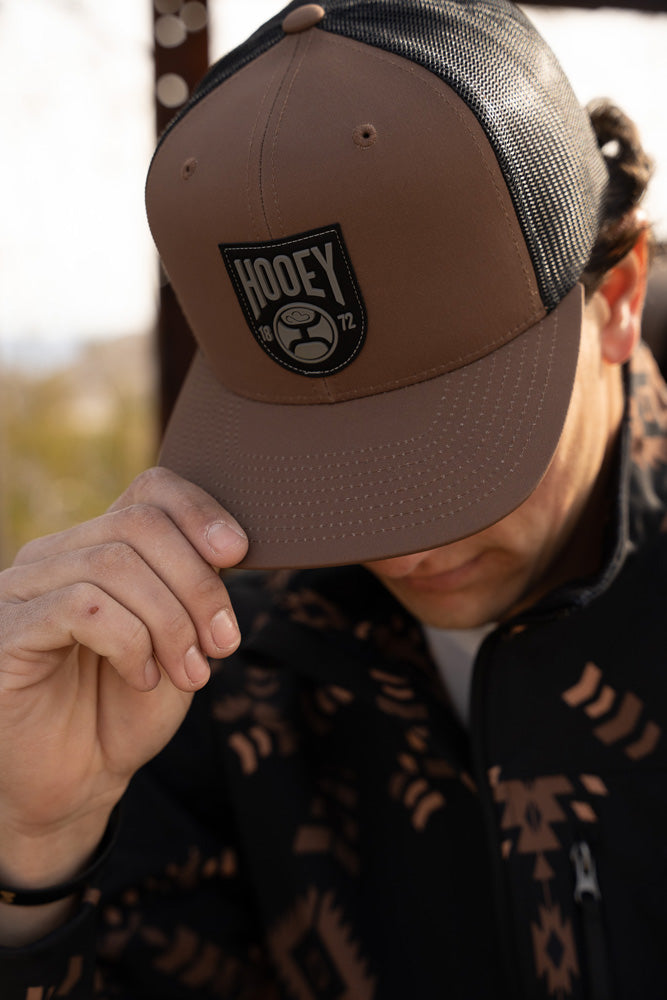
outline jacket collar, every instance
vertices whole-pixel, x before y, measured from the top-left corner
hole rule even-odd
[[[549,594],[522,618],[544,617],[585,606],[610,587],[628,558],[664,527],[667,508],[667,389],[649,349],[642,343],[623,371],[626,404],[617,446],[617,454],[611,489],[612,496],[602,564],[597,573],[587,578],[570,582]]]

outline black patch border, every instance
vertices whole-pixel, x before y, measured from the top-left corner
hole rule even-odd
[[[249,328],[255,340],[263,351],[275,362],[293,373],[311,378],[319,378],[331,376],[349,366],[359,354],[365,342],[367,331],[367,314],[365,304],[345,242],[340,224],[333,223],[327,226],[272,240],[231,244],[219,243],[218,248]],[[241,286],[239,278],[233,265],[232,255],[245,250],[254,252],[285,247],[298,249],[300,243],[306,243],[320,237],[334,236],[346,269],[349,282],[357,302],[361,326],[354,349],[347,359],[331,368],[323,371],[315,371],[306,367],[300,368],[283,357],[271,351],[271,343],[267,343],[262,337],[259,331],[259,323],[250,309],[245,291]]]

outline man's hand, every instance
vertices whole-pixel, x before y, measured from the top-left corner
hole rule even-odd
[[[103,833],[110,811],[121,796],[131,776],[166,744],[182,722],[194,691],[205,684],[210,672],[205,657],[223,658],[238,646],[239,634],[226,590],[216,570],[235,565],[245,554],[248,540],[234,520],[208,494],[164,469],[153,469],[141,475],[105,515],[72,529],[30,543],[19,554],[13,567],[0,574],[0,881],[24,888],[49,885],[72,876],[87,860]]]

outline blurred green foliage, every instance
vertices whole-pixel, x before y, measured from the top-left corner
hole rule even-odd
[[[33,376],[22,370],[0,370],[0,566],[9,565],[20,547],[30,539],[61,530],[101,514],[140,471],[155,462],[157,440],[153,367],[147,337],[129,337],[114,341],[89,345],[71,366],[46,376]]]

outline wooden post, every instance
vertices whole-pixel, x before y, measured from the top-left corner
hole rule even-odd
[[[153,0],[156,129],[158,136],[186,101],[208,67],[208,12],[206,0]],[[195,342],[165,274],[161,268],[157,333],[157,345],[159,364],[159,410],[160,430],[164,430],[195,350]]]

